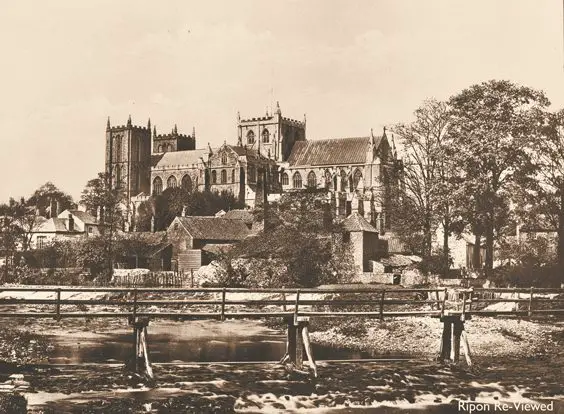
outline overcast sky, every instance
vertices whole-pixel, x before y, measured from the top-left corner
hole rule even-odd
[[[0,50],[3,58],[0,68],[0,171],[3,178],[0,188],[0,203],[11,197],[28,196],[39,186],[49,180],[77,199],[86,181],[104,169],[105,119],[110,116],[112,124],[124,124],[130,113],[134,124],[146,125],[149,116],[160,132],[169,132],[176,123],[180,132],[189,133],[196,127],[197,147],[218,146],[224,141],[236,143],[236,116],[238,109],[243,117],[260,116],[278,100],[284,116],[300,119],[307,113],[307,139],[367,135],[372,127],[379,133],[384,125],[410,120],[414,109],[427,97],[444,99],[475,83],[491,79],[506,79],[546,91],[556,110],[564,105],[562,2],[555,0],[460,1],[450,0],[365,0],[285,0],[165,1],[68,1],[6,1],[0,14]]]

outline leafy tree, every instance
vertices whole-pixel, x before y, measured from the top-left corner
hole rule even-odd
[[[452,200],[450,196],[451,170],[446,145],[448,128],[450,117],[449,109],[446,103],[431,99],[426,101],[415,112],[415,120],[408,124],[399,124],[394,127],[394,131],[400,138],[405,153],[401,181],[399,198],[394,221],[395,225],[403,228],[401,234],[410,235],[422,235],[412,242],[422,255],[427,256],[431,255],[432,237],[440,223],[444,225],[445,235],[443,248],[448,258],[448,237],[450,230],[452,210]]]
[[[4,267],[4,276],[3,274],[4,281],[7,281],[9,273],[9,267],[10,259],[14,256],[21,233],[21,232],[15,220],[14,210],[16,203],[14,199],[10,199],[10,203],[0,205],[0,251],[2,254],[5,262]]]
[[[73,202],[72,197],[61,190],[51,182],[47,182],[37,189],[27,201],[27,206],[36,208],[39,216],[50,217],[56,216],[56,212],[51,210],[53,202],[58,204],[61,211],[68,209],[75,208],[76,204]]]
[[[458,168],[461,186],[458,190],[458,204],[461,209],[468,211],[467,217],[472,217],[483,229],[486,239],[486,258],[485,265],[486,275],[490,274],[493,267],[494,239],[498,230],[506,224],[501,221],[500,217],[508,217],[507,210],[509,195],[512,188],[517,182],[525,182],[525,178],[532,175],[534,170],[528,151],[531,137],[538,134],[543,118],[543,110],[549,105],[549,101],[542,92],[506,81],[491,80],[471,87],[452,97],[448,103],[452,107],[449,134],[452,138],[454,163]]]

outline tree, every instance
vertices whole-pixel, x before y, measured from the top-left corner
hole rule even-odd
[[[8,280],[8,275],[10,258],[12,258],[16,250],[18,241],[21,233],[18,227],[14,217],[15,200],[11,198],[9,204],[4,204],[0,205],[0,252],[2,253],[4,261],[4,281]]]
[[[530,224],[540,227],[556,229],[558,235],[557,242],[557,262],[560,267],[564,269],[564,109],[554,113],[544,113],[545,119],[543,133],[533,136],[530,155],[537,170],[535,178],[524,190],[519,192],[519,204],[521,217]]]
[[[423,256],[430,256],[432,247],[432,237],[439,224],[443,224],[445,235],[443,249],[448,260],[448,236],[450,231],[452,210],[452,200],[450,196],[451,170],[446,145],[448,128],[450,117],[449,109],[446,103],[432,99],[424,102],[422,106],[415,111],[415,120],[408,124],[398,124],[393,129],[400,139],[405,153],[401,177],[402,186],[398,189],[402,193],[395,195],[398,205],[394,208],[395,214],[394,222],[397,228],[402,228],[401,233],[412,236],[410,242]],[[421,237],[413,238],[414,234]]]
[[[37,214],[46,217],[51,217],[56,216],[57,212],[52,210],[53,204],[57,205],[61,211],[76,207],[76,205],[73,201],[71,196],[62,191],[51,182],[47,182],[37,189],[27,201],[26,206],[37,208]]]
[[[537,135],[543,122],[543,110],[550,104],[543,92],[509,82],[493,80],[472,86],[451,98],[448,104],[452,107],[449,134],[452,138],[452,154],[458,169],[461,186],[458,191],[458,203],[462,210],[471,211],[467,216],[472,216],[483,228],[486,238],[486,255],[485,268],[487,277],[491,272],[493,265],[494,241],[496,234],[505,224],[501,218],[507,217],[508,202],[511,189],[517,182],[523,182],[535,172],[527,149],[530,145],[531,137]]]
[[[34,233],[43,223],[45,219],[36,214],[36,209],[28,203],[27,204],[23,198],[18,202],[14,203],[11,209],[11,213],[13,216],[14,223],[17,227],[19,236],[17,237],[21,243],[21,247],[24,252],[31,248],[31,240]]]
[[[97,212],[100,212],[99,218],[102,224],[102,235],[92,242],[95,248],[101,248],[100,252],[94,252],[90,255],[91,261],[98,266],[100,255],[106,264],[103,268],[106,272],[106,277],[111,279],[115,255],[113,251],[115,240],[115,236],[117,231],[124,228],[126,221],[126,216],[125,196],[122,188],[112,186],[112,177],[106,173],[99,173],[97,177],[88,181],[85,188],[82,193],[81,202],[91,214],[98,216]]]

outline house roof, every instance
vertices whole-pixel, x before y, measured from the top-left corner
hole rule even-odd
[[[343,222],[343,226],[347,231],[352,232],[365,232],[378,233],[378,231],[363,217],[357,212],[354,212],[346,218]]]
[[[308,141],[297,141],[293,146],[288,162],[290,166],[336,165],[362,164],[366,162],[366,155],[370,141],[370,137],[356,137],[352,138],[343,138]],[[382,141],[382,137],[374,137],[375,143],[375,147],[378,148]]]
[[[78,210],[69,210],[70,213],[81,221],[86,224],[96,225],[100,224],[95,220],[97,219],[90,214],[86,212]]]
[[[222,218],[227,219],[237,219],[241,220],[246,224],[252,224],[254,220],[254,216],[253,215],[249,210],[241,209],[235,209],[229,211],[222,215]]]
[[[194,149],[196,150],[175,151],[171,151],[160,154],[152,154],[151,159],[152,167],[164,169],[165,168],[180,166],[191,166],[200,163],[202,158],[207,159],[209,151],[208,149]]]
[[[242,220],[227,219],[222,217],[206,216],[188,216],[177,218],[190,235],[195,239],[212,240],[223,240],[227,241],[242,240],[250,234],[250,231]]]

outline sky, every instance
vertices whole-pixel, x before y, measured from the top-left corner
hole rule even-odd
[[[384,126],[411,120],[413,112],[426,98],[446,99],[471,85],[492,79],[504,79],[545,91],[555,110],[564,107],[563,4],[556,0],[280,0],[168,1],[164,2],[99,0],[95,1],[21,1],[4,3],[0,19],[0,48],[3,58],[0,67],[0,202],[29,195],[48,180],[78,199],[87,181],[104,169],[105,128],[108,115],[113,125],[124,125],[130,114],[134,124],[146,126],[149,117],[159,133],[170,132],[176,123],[180,132],[190,134],[194,126],[198,148],[218,146],[225,141],[235,144],[237,110],[243,118],[261,116],[279,101],[283,116],[301,120],[307,114],[307,139],[369,135],[371,128],[379,134]]]

